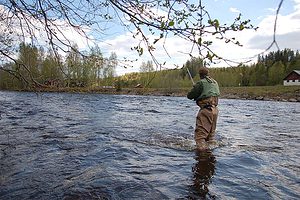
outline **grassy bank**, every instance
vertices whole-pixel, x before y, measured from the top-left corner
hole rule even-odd
[[[296,101],[300,102],[300,86],[285,86],[279,85],[281,86],[267,86],[245,87],[225,87],[221,88],[222,97],[225,98],[237,98],[247,99],[268,100],[289,101]]]
[[[246,99],[263,100],[286,101],[300,102],[300,86],[257,86],[255,87],[224,87],[220,88],[221,92],[221,98],[236,99]],[[139,95],[145,95],[168,96],[186,96],[187,92],[192,88],[121,88],[121,91],[114,88],[103,88],[99,87],[87,88],[73,88],[45,88],[36,90],[39,92],[60,92],[83,93],[91,93],[114,94]]]

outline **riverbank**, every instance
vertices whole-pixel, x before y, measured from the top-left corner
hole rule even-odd
[[[279,101],[300,102],[300,86],[257,86],[253,87],[221,87],[221,98],[230,99],[243,99],[254,100],[275,101]],[[84,88],[80,87],[76,88],[72,87],[73,88],[40,88],[35,91],[40,92],[57,92],[80,93],[91,93],[112,94],[135,95],[143,95],[166,96],[185,96],[191,88],[123,88],[118,90],[115,88],[110,88],[94,87]]]
[[[276,101],[285,101],[296,102],[300,102],[300,86],[257,86],[255,87],[227,87],[221,88],[222,96],[223,98],[232,99],[249,99],[255,100]]]

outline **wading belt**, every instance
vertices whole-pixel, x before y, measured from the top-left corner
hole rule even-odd
[[[206,108],[209,109],[210,109],[217,106],[218,102],[218,97],[210,97],[206,99],[199,100],[196,102],[198,106],[202,109]]]

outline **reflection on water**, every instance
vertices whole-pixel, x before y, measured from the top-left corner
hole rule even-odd
[[[184,97],[165,97],[87,94],[33,93],[0,92],[0,199],[300,199],[299,182],[300,164],[300,108],[299,103],[234,100],[221,99],[219,106],[220,113],[217,130],[217,145],[212,148],[211,152],[201,153],[194,151],[193,129],[198,106]]]
[[[200,198],[205,199],[214,199],[215,195],[209,193],[209,184],[211,183],[211,179],[213,176],[215,172],[215,167],[216,159],[212,152],[213,151],[208,151],[202,152],[195,150],[195,158],[196,162],[192,169],[193,175],[193,177],[192,194],[189,195],[189,199],[196,199]]]

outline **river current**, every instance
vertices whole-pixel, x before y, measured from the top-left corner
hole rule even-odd
[[[200,153],[194,150],[193,130],[198,109],[195,103],[183,97],[108,95],[92,94],[44,93],[0,92],[0,199],[146,199],[300,199],[300,103],[219,99],[219,115],[216,134],[217,145],[211,147],[211,151]]]

